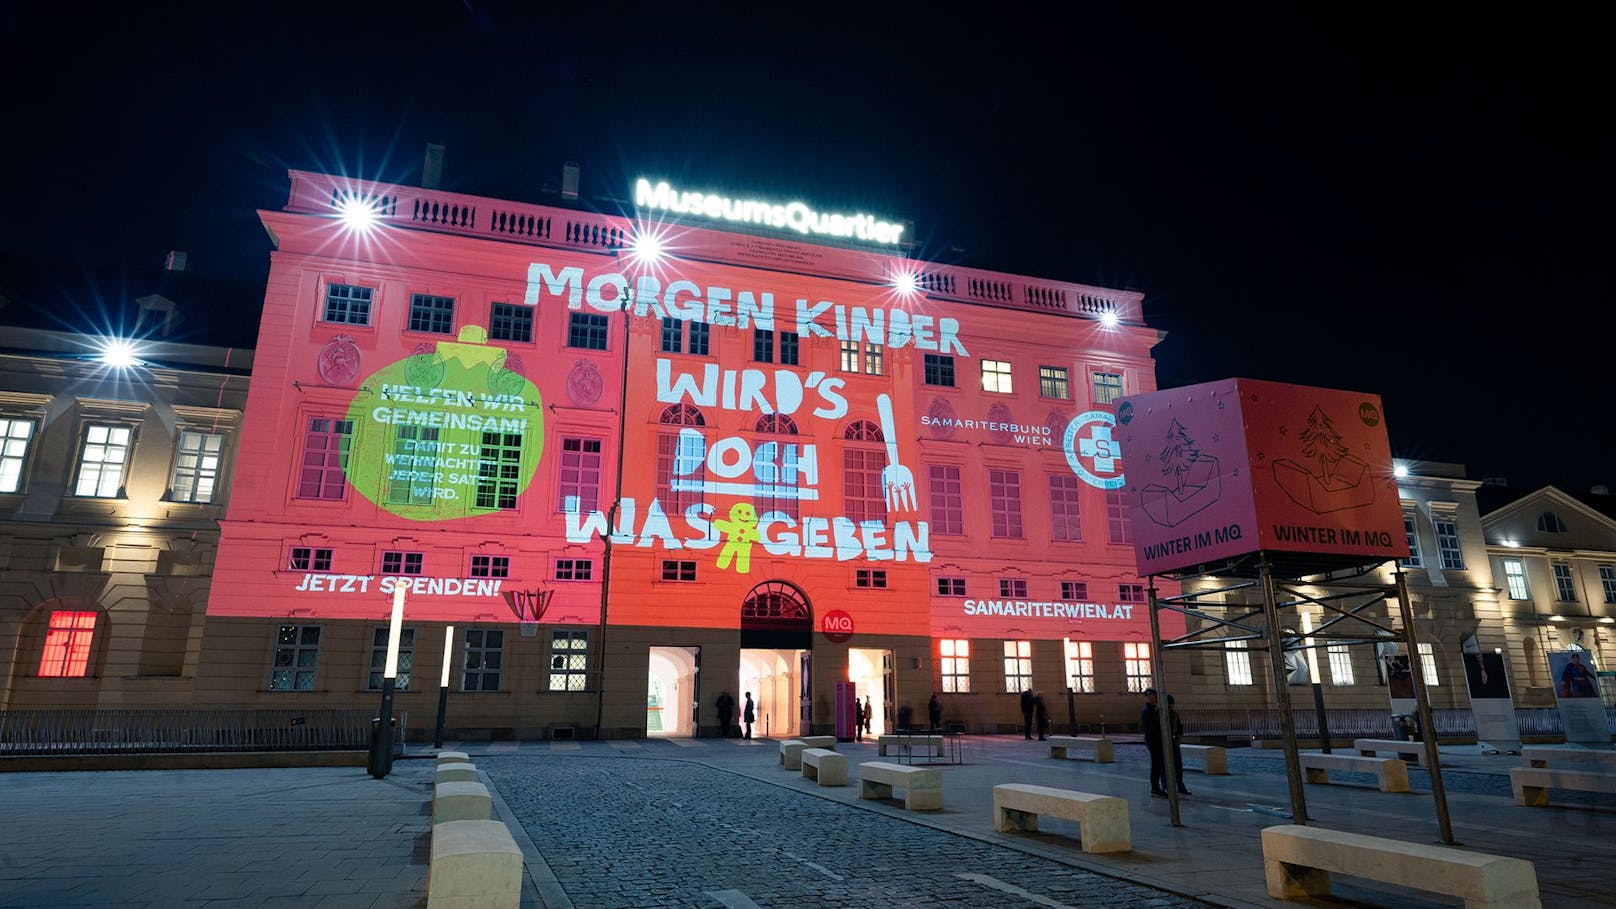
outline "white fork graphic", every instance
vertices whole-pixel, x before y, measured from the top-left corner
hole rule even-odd
[[[897,438],[889,394],[878,394],[877,401],[883,436],[886,442],[888,462],[881,475],[888,512],[912,512],[918,509],[913,475],[909,468],[899,463]]]

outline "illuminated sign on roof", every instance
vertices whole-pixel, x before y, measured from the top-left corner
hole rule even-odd
[[[816,235],[883,244],[898,244],[905,225],[884,221],[867,214],[818,213],[800,201],[779,204],[751,199],[734,199],[716,194],[675,190],[666,180],[653,183],[644,177],[635,183],[635,204],[637,208],[668,211],[725,221],[791,230],[804,235]]]

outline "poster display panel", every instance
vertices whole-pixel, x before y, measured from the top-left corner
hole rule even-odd
[[[1503,654],[1465,651],[1462,655],[1471,707],[1476,727],[1479,749],[1484,752],[1519,753],[1521,745],[1517,720]]]
[[[1552,651],[1547,654],[1558,707],[1567,743],[1578,743],[1610,748],[1611,738],[1605,706],[1600,696],[1594,655],[1587,650],[1574,649],[1559,651]]]

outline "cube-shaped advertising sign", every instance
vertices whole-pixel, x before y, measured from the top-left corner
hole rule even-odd
[[[1401,506],[1378,395],[1239,378],[1124,397],[1117,402],[1118,434],[1139,574],[1169,573],[1260,551],[1387,559],[1408,556]]]

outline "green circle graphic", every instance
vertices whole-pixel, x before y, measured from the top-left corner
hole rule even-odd
[[[363,496],[394,515],[416,521],[452,520],[509,510],[528,487],[537,470],[543,447],[543,409],[539,390],[521,374],[506,368],[506,350],[486,345],[485,329],[466,325],[455,342],[446,341],[387,365],[368,376],[347,410],[354,429],[347,473],[351,485]]]

